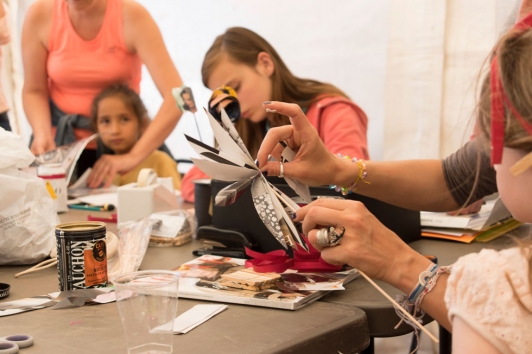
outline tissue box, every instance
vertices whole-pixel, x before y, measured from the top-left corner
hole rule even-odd
[[[175,210],[179,208],[178,200],[174,193],[162,184],[157,182],[157,178],[152,178],[152,172],[150,172],[150,178],[146,178],[147,173],[143,173],[144,168],[139,175],[137,183],[133,183],[122,186],[117,189],[118,204],[117,207],[117,222],[120,223],[128,221],[136,221],[149,216],[156,212]]]

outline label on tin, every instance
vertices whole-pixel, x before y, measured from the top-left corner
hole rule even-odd
[[[85,286],[89,287],[101,284],[107,282],[107,268],[106,245],[104,241],[100,240],[95,243],[92,249],[84,249],[85,273]]]
[[[56,226],[56,235],[58,255],[58,278],[60,291],[69,290],[92,288],[106,287],[108,283],[107,272],[107,257],[105,237],[105,224],[98,222],[75,222]]]

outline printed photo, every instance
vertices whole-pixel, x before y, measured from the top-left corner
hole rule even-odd
[[[192,91],[190,87],[183,86],[178,89],[174,91],[174,97],[179,108],[183,111],[189,111],[193,113],[197,113],[197,108],[194,99]]]

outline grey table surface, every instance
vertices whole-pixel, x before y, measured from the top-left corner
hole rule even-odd
[[[174,336],[174,353],[357,353],[369,344],[368,324],[365,313],[356,307],[318,301],[296,311],[282,310],[230,304],[228,309],[186,334]],[[0,318],[0,336],[15,334],[29,334],[35,338],[35,345],[20,351],[25,354],[41,353],[126,353],[125,338],[115,303],[101,305],[59,310],[43,309]],[[50,293],[58,290],[57,269],[53,267],[15,279],[14,274],[28,268],[27,266],[0,266],[0,282],[11,283],[11,295],[1,302]],[[149,248],[140,269],[172,269],[193,258],[192,250],[199,247],[199,243],[195,241],[179,247],[165,248]],[[87,212],[72,210],[60,216],[62,221],[86,220]],[[180,298],[178,308],[178,315],[202,302]],[[116,226],[110,223],[108,229],[115,232]]]

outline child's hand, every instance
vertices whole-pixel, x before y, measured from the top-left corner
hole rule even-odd
[[[133,169],[139,162],[134,157],[129,154],[119,155],[109,155],[103,154],[93,167],[92,171],[87,180],[87,183],[90,188],[99,188],[104,182],[103,188],[109,187],[112,183],[114,178],[117,173],[123,174]]]

